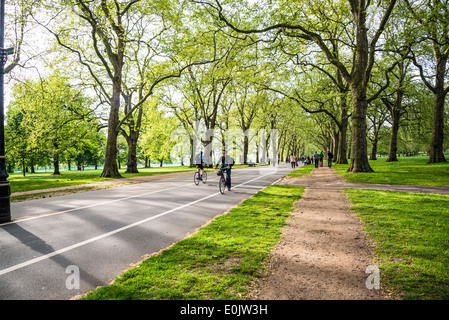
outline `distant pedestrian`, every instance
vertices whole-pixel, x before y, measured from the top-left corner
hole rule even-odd
[[[332,167],[333,153],[329,150],[327,150],[328,160],[328,167],[330,168]]]
[[[292,153],[290,157],[291,168],[295,168],[296,162],[295,158]]]
[[[320,166],[323,167],[324,157],[324,155],[322,151],[321,151],[319,155],[320,161]]]
[[[316,150],[313,156],[313,158],[315,162],[315,168],[318,168],[320,157],[318,153],[317,152]]]

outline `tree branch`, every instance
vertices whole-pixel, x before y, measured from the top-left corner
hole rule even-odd
[[[131,116],[133,112],[143,104],[154,92],[155,87],[160,83],[172,78],[179,78],[182,74],[184,70],[192,66],[197,65],[201,65],[211,63],[215,61],[215,60],[212,61],[196,62],[188,64],[180,69],[179,69],[177,73],[170,74],[168,75],[162,76],[153,82],[147,93],[134,107],[130,108],[129,112],[124,116],[117,126],[117,130],[119,130],[121,126],[126,120],[127,118]]]

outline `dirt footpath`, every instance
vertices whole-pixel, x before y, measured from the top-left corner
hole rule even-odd
[[[339,187],[333,188],[331,183],[343,181],[332,169],[323,167],[314,170],[306,179],[315,181],[313,186],[307,188],[302,199],[295,204],[295,209],[284,230],[282,240],[271,255],[267,267],[268,271],[266,275],[256,281],[249,299],[292,300],[338,300],[348,299],[353,300],[382,299],[386,298],[380,290],[368,290],[365,283],[370,274],[366,274],[367,267],[374,264],[371,253],[372,244],[361,234],[361,223],[350,209],[350,205],[345,195]],[[288,177],[284,183],[294,184]]]

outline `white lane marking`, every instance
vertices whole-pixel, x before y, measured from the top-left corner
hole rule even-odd
[[[220,194],[220,192],[218,192],[199,199],[175,208],[171,209],[159,214],[142,220],[117,229],[72,245],[55,251],[53,252],[24,262],[7,268],[0,271],[0,276],[8,273],[25,267],[41,261],[55,256],[80,247],[102,239],[134,227],[152,220],[159,218],[168,214],[179,210],[210,198]],[[239,184],[233,188],[237,188],[256,180],[276,172],[270,172],[241,184]]]
[[[21,222],[32,220],[59,214],[85,209],[98,206],[106,205],[112,203],[130,199],[139,197],[149,195],[156,193],[170,190],[191,185],[190,183],[179,186],[165,189],[141,194],[133,196],[127,197],[122,198],[110,201],[103,202],[91,205],[80,207],[78,207],[66,210],[47,213],[34,216],[16,219],[12,221],[1,224],[0,223],[0,227]],[[244,169],[238,169],[239,172],[245,171],[254,170],[254,168],[248,168]],[[270,168],[264,168],[266,170]]]
[[[263,189],[267,187],[265,186],[249,185],[248,185],[246,185],[245,188],[252,189]],[[235,188],[234,186],[233,188]]]
[[[73,208],[71,209],[60,211],[43,214],[15,220],[6,223],[0,224],[0,227],[3,226],[17,223],[36,219],[50,216],[65,213],[89,208],[99,206],[106,205],[112,203],[130,199],[148,195],[152,194],[166,191],[171,190],[178,188],[184,187],[191,184],[189,183],[190,184],[186,184],[161,190],[154,191],[137,195],[122,198],[104,202],[94,204],[86,206]]]

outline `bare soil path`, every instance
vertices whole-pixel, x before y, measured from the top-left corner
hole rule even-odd
[[[267,267],[268,271],[266,275],[256,281],[249,299],[290,300],[368,300],[387,299],[386,295],[381,290],[367,289],[366,280],[370,274],[366,274],[367,267],[374,264],[372,257],[372,245],[363,235],[361,222],[350,209],[350,205],[341,187],[343,180],[333,170],[326,167],[322,167],[314,170],[310,175],[299,179],[283,179],[280,184],[300,184],[301,180],[309,180],[314,182],[306,190],[302,199],[295,204],[295,208],[283,232],[282,241],[271,254]]]

